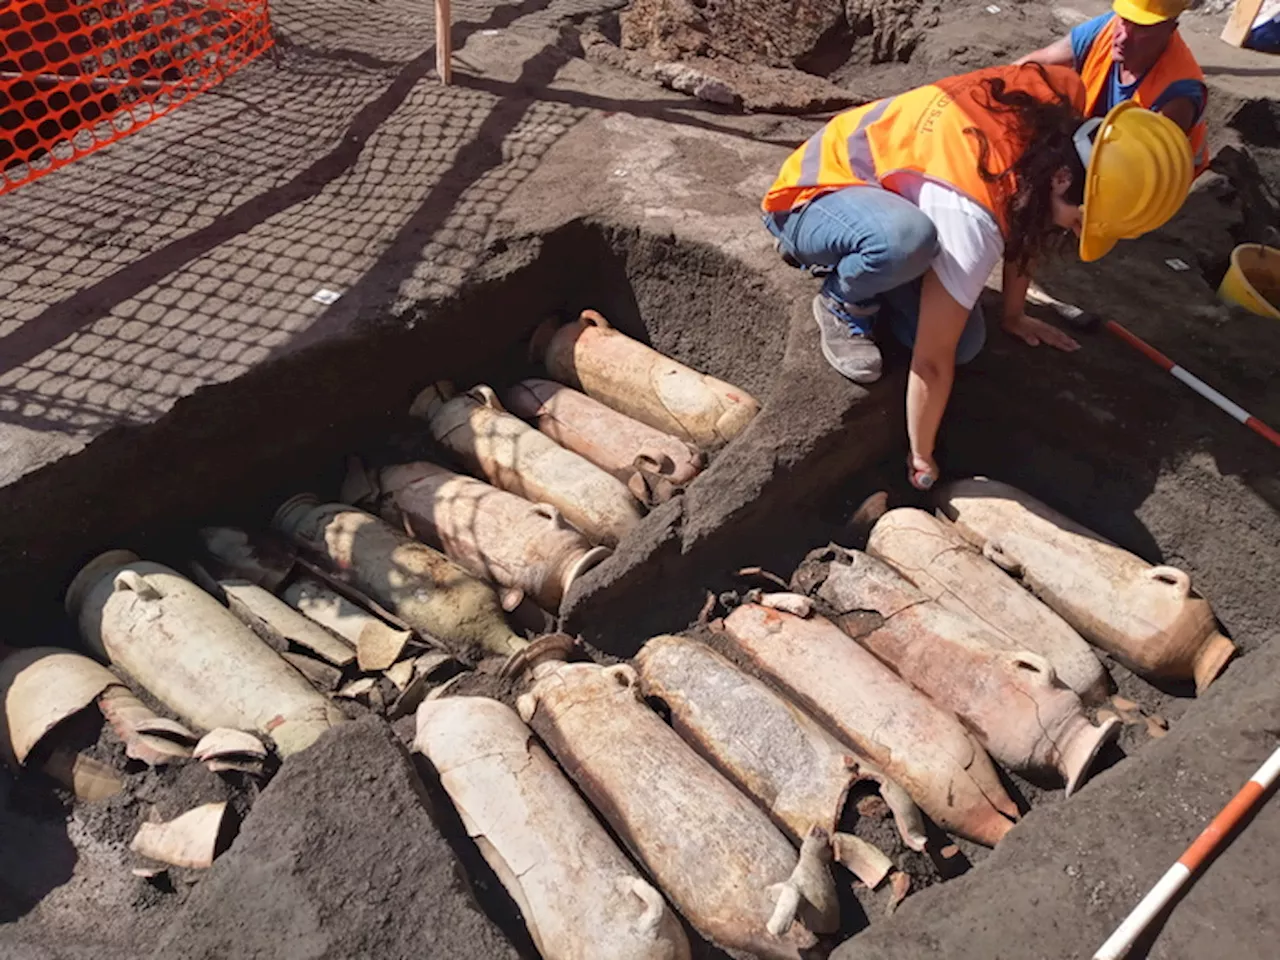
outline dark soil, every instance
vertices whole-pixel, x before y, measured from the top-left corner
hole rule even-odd
[[[813,0],[785,5],[754,1],[692,3],[687,0],[645,0],[631,5],[613,30],[608,17],[583,41],[590,58],[644,76],[654,76],[675,89],[733,107],[785,113],[822,113],[893,94],[939,77],[1010,60],[1041,47],[1067,30],[1048,4],[1009,0],[991,14],[988,0],[947,3],[930,0]],[[712,92],[699,90],[699,76],[717,81]],[[605,39],[614,33],[620,38],[616,47]]]
[[[424,796],[422,785],[403,749],[380,720],[366,719],[331,730],[311,749],[289,759],[259,799],[231,849],[214,863],[150,954],[158,960],[332,958],[421,956],[512,960],[521,955],[480,909]]]
[[[1192,705],[1193,719],[1144,749],[1140,762],[1124,762],[1091,783],[1070,801],[1035,813],[1012,831],[983,866],[958,882],[941,885],[906,903],[893,922],[873,929],[835,952],[834,960],[881,960],[934,955],[960,960],[1077,960],[1091,955],[1132,907],[1275,748],[1280,712],[1273,676],[1280,667],[1280,646],[1272,644],[1253,654],[1252,670],[1228,672],[1203,701]],[[1269,853],[1280,840],[1280,808],[1272,798],[1152,931],[1130,954],[1155,960],[1205,960],[1272,957],[1278,929],[1274,908],[1276,883]]]
[[[715,643],[695,618],[705,598],[758,585],[733,571],[758,563],[785,577],[809,549],[831,540],[858,546],[846,519],[870,492],[885,490],[892,505],[927,504],[901,477],[903,357],[890,351],[890,375],[870,393],[845,382],[822,361],[807,302],[814,286],[801,274],[761,272],[717,250],[630,228],[580,221],[494,250],[486,287],[470,287],[423,322],[320,345],[187,401],[155,428],[106,438],[41,482],[5,494],[14,524],[4,535],[4,594],[30,634],[73,643],[55,597],[87,550],[126,537],[143,552],[179,564],[190,556],[190,528],[211,520],[261,526],[279,500],[305,486],[336,492],[342,455],[439,456],[402,412],[415,390],[440,376],[505,383],[530,371],[522,342],[543,315],[595,306],[623,329],[768,401],[764,413],[683,497],[660,508],[610,560],[579,582],[565,607],[566,623],[601,661],[630,656],[650,634],[684,628]],[[1172,726],[1156,741],[1142,718],[1126,727],[1113,765],[1067,804],[1059,791],[1010,780],[1032,811],[996,854],[966,844],[944,865],[904,850],[886,812],[867,801],[850,828],[886,851],[912,878],[914,892],[895,921],[883,922],[889,891],[853,890],[845,934],[873,925],[846,953],[871,956],[1084,956],[1098,933],[1156,877],[1275,739],[1275,704],[1258,688],[1275,669],[1280,488],[1275,450],[1104,333],[1083,335],[1085,350],[1069,356],[1012,342],[991,323],[987,351],[959,375],[939,457],[947,475],[984,474],[1013,482],[1149,560],[1185,566],[1245,655],[1202,702],[1180,689],[1160,690],[1108,661],[1119,694]],[[127,767],[109,730],[93,748],[128,771],[127,793],[98,807],[74,806],[35,775],[0,780],[0,920],[0,956],[192,958],[532,957],[519,921],[429,775],[405,757],[413,716],[388,727],[372,716],[342,727],[284,765],[262,793],[187,763],[156,772]],[[1174,224],[1088,268],[1067,260],[1044,271],[1050,292],[1123,322],[1273,424],[1280,421],[1275,375],[1280,325],[1218,306],[1211,294],[1233,244],[1276,229],[1273,111],[1251,106],[1231,119],[1249,154],[1204,181]],[[829,34],[802,64],[866,100],[939,75],[1008,58],[1063,32],[1043,4],[1003,2],[997,19],[980,3],[846,3],[856,34],[843,59]],[[175,875],[167,887],[129,876],[128,840],[152,807],[162,816],[224,798],[244,820],[237,841],[203,876]],[[1273,859],[1261,854],[1234,863],[1238,883],[1215,874],[1206,910],[1229,911],[1236,957],[1275,939]],[[450,689],[512,701],[518,690],[486,661]],[[734,182],[746,176],[729,151],[706,151]],[[104,475],[131,495],[97,499]],[[1165,267],[1174,256],[1193,266],[1182,274]]]
[[[929,0],[852,0],[847,6],[855,35],[848,58],[826,74],[839,85],[870,99],[890,95],[937,78],[1009,61],[1041,47],[1067,31],[1048,4],[1018,1],[998,3],[999,13],[989,13],[987,0],[943,4]]]

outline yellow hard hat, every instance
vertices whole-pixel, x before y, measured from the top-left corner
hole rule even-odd
[[[1177,213],[1188,194],[1193,177],[1193,162],[1188,137],[1178,125],[1166,117],[1126,100],[1112,109],[1104,118],[1086,121],[1076,133],[1076,147],[1087,167],[1079,257],[1089,263],[1107,254],[1120,239],[1134,239],[1165,224]]]
[[[1112,8],[1115,13],[1124,19],[1143,26],[1164,22],[1177,17],[1190,6],[1190,0],[1114,0]]]

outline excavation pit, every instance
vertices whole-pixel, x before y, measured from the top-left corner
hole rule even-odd
[[[366,464],[450,459],[406,411],[419,389],[439,380],[502,387],[543,371],[528,357],[528,340],[540,321],[595,308],[620,329],[684,363],[742,387],[764,403],[760,414],[681,495],[653,510],[607,560],[577,579],[561,609],[561,623],[605,663],[632,657],[650,635],[685,631],[712,641],[699,612],[725,610],[762,579],[741,569],[755,567],[787,577],[807,551],[831,541],[861,547],[855,513],[869,495],[884,490],[891,505],[926,504],[902,479],[903,357],[892,353],[890,374],[870,391],[849,384],[825,366],[809,310],[810,280],[781,266],[768,272],[705,245],[597,220],[580,220],[494,251],[485,277],[448,302],[427,305],[417,318],[302,347],[226,385],[199,391],[154,425],[120,431],[0,492],[12,523],[0,571],[6,608],[23,611],[14,634],[76,646],[74,631],[60,610],[62,592],[79,566],[102,550],[121,547],[183,570],[198,551],[196,531],[212,523],[264,530],[278,505],[301,490],[336,499],[353,455]],[[1167,726],[1202,729],[1235,691],[1280,617],[1272,591],[1278,523],[1266,498],[1265,457],[1213,410],[1175,393],[1119,349],[1091,339],[1085,359],[1067,361],[993,338],[986,353],[959,380],[940,458],[950,475],[984,474],[1013,482],[1149,561],[1182,565],[1209,600],[1243,655],[1201,702],[1179,688],[1159,689],[1106,660],[1120,695],[1134,704],[1120,746],[1079,799],[1010,776],[1008,786],[1031,812],[1008,845],[1034,859],[1038,835],[1057,836],[1076,805],[1105,791],[1123,793],[1125,776],[1159,777],[1147,758]],[[446,840],[465,867],[471,894],[433,874],[432,888],[457,905],[474,895],[482,913],[470,918],[481,956],[531,955],[505,895],[476,855],[428,774],[430,816],[407,821],[444,841],[407,846],[396,840],[397,818],[377,809],[380,857],[362,859],[361,877],[346,874],[352,842],[368,853],[371,833],[343,835],[339,824],[368,799],[309,766],[305,753],[289,762],[279,782],[340,804],[323,822],[335,840],[317,849],[288,822],[287,806],[261,799],[264,823],[255,828],[253,794],[194,773],[133,774],[125,796],[102,809],[71,808],[76,839],[92,851],[60,872],[20,875],[20,894],[7,905],[27,942],[58,935],[70,909],[100,920],[102,949],[136,957],[149,937],[160,935],[166,956],[247,955],[311,935],[335,950],[399,956],[409,942],[377,932],[416,906],[402,891],[415,875],[400,856],[438,856]],[[246,809],[245,839],[191,889],[163,895],[145,879],[132,883],[121,848],[149,804],[219,799],[229,794]],[[858,797],[857,833],[882,846],[913,879],[913,895],[972,864],[962,890],[990,882],[986,850],[968,843],[938,862],[904,849],[874,797]],[[29,853],[70,850],[57,795],[31,775],[8,785],[6,820],[37,825]],[[270,895],[280,878],[261,864],[294,857],[314,876],[286,893],[269,920],[228,929],[223,911]],[[891,890],[846,892],[842,937],[896,925],[883,919]],[[384,722],[375,718],[329,735],[323,754],[359,768],[364,744]],[[340,925],[344,903],[372,892],[386,903],[352,912],[346,932],[299,917],[322,908]],[[512,696],[490,661],[454,691]],[[370,746],[400,804],[408,802],[393,750]],[[454,907],[442,906],[429,922],[448,925]],[[404,742],[412,720],[395,725]]]

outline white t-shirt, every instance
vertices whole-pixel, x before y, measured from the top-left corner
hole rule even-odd
[[[899,173],[886,178],[885,186],[917,206],[935,225],[941,251],[931,265],[949,295],[968,310],[975,305],[989,277],[1003,255],[1004,241],[996,221],[988,211],[971,199],[953,188],[913,173]]]

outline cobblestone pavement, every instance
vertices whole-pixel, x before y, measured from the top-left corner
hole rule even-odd
[[[378,4],[341,0],[287,0],[273,5],[279,48],[166,119],[85,160],[0,199],[0,482],[8,482],[83,445],[112,425],[150,422],[199,387],[230,380],[291,345],[305,332],[322,335],[395,313],[403,305],[450,292],[475,263],[504,201],[559,138],[585,114],[585,108],[468,85],[466,55],[460,53],[458,83],[443,88],[435,77],[432,3]],[[529,0],[522,4],[455,3],[455,47],[496,32],[544,36],[544,46],[523,47],[515,80],[520,86],[546,85],[566,58],[549,27],[608,8],[608,0]],[[343,294],[335,304],[323,303],[323,290]]]

